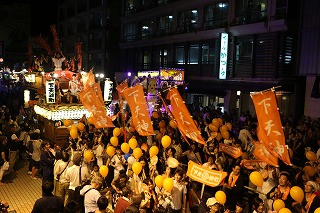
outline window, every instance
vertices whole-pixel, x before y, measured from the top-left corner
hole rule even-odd
[[[150,69],[151,65],[151,51],[145,50],[143,52],[143,69],[145,70]]]
[[[212,42],[208,44],[203,44],[202,47],[202,55],[201,53],[202,59],[202,64],[213,64],[214,62],[214,56],[215,44],[216,43]]]
[[[143,22],[141,28],[141,34],[142,38],[148,38],[152,36],[153,28],[152,30],[153,25],[153,21],[145,21],[147,22]]]
[[[167,49],[162,49],[164,50],[160,50],[160,65],[162,66],[166,66],[168,62],[168,53]]]
[[[189,53],[188,64],[198,64],[199,54],[199,45],[190,45]]]
[[[161,33],[161,35],[166,34],[171,32],[172,28],[173,16],[171,15],[167,16],[164,16],[159,18],[159,29]]]
[[[228,21],[228,2],[221,2],[216,4],[207,6],[204,9],[204,25],[205,29],[218,28],[225,27]]]
[[[135,25],[132,23],[125,25],[124,28],[124,35],[123,35],[125,40],[128,41],[132,41],[134,40],[135,30]]]
[[[236,18],[235,22],[239,24],[254,23],[262,21],[266,18],[267,5],[266,0],[237,0],[236,3]]]
[[[240,41],[236,46],[236,60],[251,60],[252,58],[253,41],[251,40],[243,40],[245,41]]]
[[[180,29],[181,32],[190,32],[194,31],[197,27],[198,17],[198,12],[195,8],[194,10],[185,11],[180,13],[179,16],[178,21],[178,25]]]
[[[184,50],[184,46],[178,46],[176,47],[175,62],[178,64],[184,64],[185,62]]]

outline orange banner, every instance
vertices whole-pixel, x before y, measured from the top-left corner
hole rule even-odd
[[[143,88],[142,85],[137,85],[137,86],[125,89],[122,93],[124,97],[127,101],[129,105],[131,111],[133,122],[134,125],[137,132],[142,136],[154,135],[154,132],[150,117],[148,111],[146,100],[144,96]]]
[[[259,160],[265,161],[267,164],[278,167],[278,158],[271,154],[262,143],[254,142],[255,148],[253,152],[254,157]]]
[[[82,80],[84,89],[88,89],[86,88],[91,87],[95,84],[95,79],[92,69],[87,73],[82,73]]]
[[[101,89],[100,84],[100,82],[96,83],[93,85],[93,87],[94,91],[102,105],[104,105],[104,103]]]
[[[195,181],[202,183],[209,186],[214,187],[219,186],[223,180],[224,180],[227,175],[227,172],[223,172],[215,170],[212,170],[195,163],[193,161],[189,161],[188,164],[187,176],[188,176]]]
[[[203,144],[206,144],[202,137],[200,132],[197,127],[188,110],[177,89],[175,88],[169,90],[167,98],[168,99],[170,100],[171,107],[173,116],[175,119],[177,123],[178,128],[182,134],[196,142]]]
[[[290,159],[288,151],[285,146],[285,138],[280,117],[276,100],[274,92],[270,90],[270,91],[256,93],[251,96],[255,107],[256,113],[258,119],[260,135],[264,141],[263,142],[267,148],[272,152],[273,151],[278,154],[278,157],[285,163],[289,165],[290,164]],[[259,134],[258,136],[260,141]]]
[[[219,145],[219,152],[223,152],[231,156],[236,159],[237,158],[241,156],[242,156],[243,152],[238,148],[228,145],[221,143]]]
[[[257,166],[257,164],[266,162],[262,160],[245,160],[245,159],[241,161],[240,165],[243,166],[249,170],[256,170]]]
[[[121,84],[117,85],[117,87],[116,88],[119,96],[119,100],[121,96],[122,98],[122,92],[126,89],[128,88],[128,82],[126,81],[122,82]]]
[[[95,92],[94,88],[90,87],[79,93],[79,95],[80,99],[86,109],[92,114],[93,122],[96,128],[101,128],[114,127],[114,126],[111,119],[107,116],[105,107],[104,106],[99,99],[97,94]]]

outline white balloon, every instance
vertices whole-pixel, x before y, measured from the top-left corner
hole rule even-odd
[[[151,158],[150,157],[150,161],[151,165],[156,165],[158,161],[158,157],[156,155],[154,156]]]
[[[176,168],[180,165],[179,164],[178,160],[172,157],[168,157],[170,158],[167,158],[167,165],[171,168]]]
[[[127,162],[130,164],[134,164],[132,163],[136,162],[136,159],[132,156],[130,156],[127,160]]]

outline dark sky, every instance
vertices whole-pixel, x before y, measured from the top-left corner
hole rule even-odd
[[[54,24],[57,25],[57,15],[58,11],[57,8],[58,0],[32,0],[31,7],[31,35],[33,36],[46,35],[51,36],[52,34],[50,28],[50,26]]]

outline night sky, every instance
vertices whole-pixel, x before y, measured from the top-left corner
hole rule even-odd
[[[31,16],[31,34],[32,36],[47,35],[53,35],[51,34],[50,25],[56,24],[57,26],[57,15],[58,11],[57,8],[58,0],[48,0],[50,1],[44,0],[32,0],[31,7],[31,11],[32,15]]]

